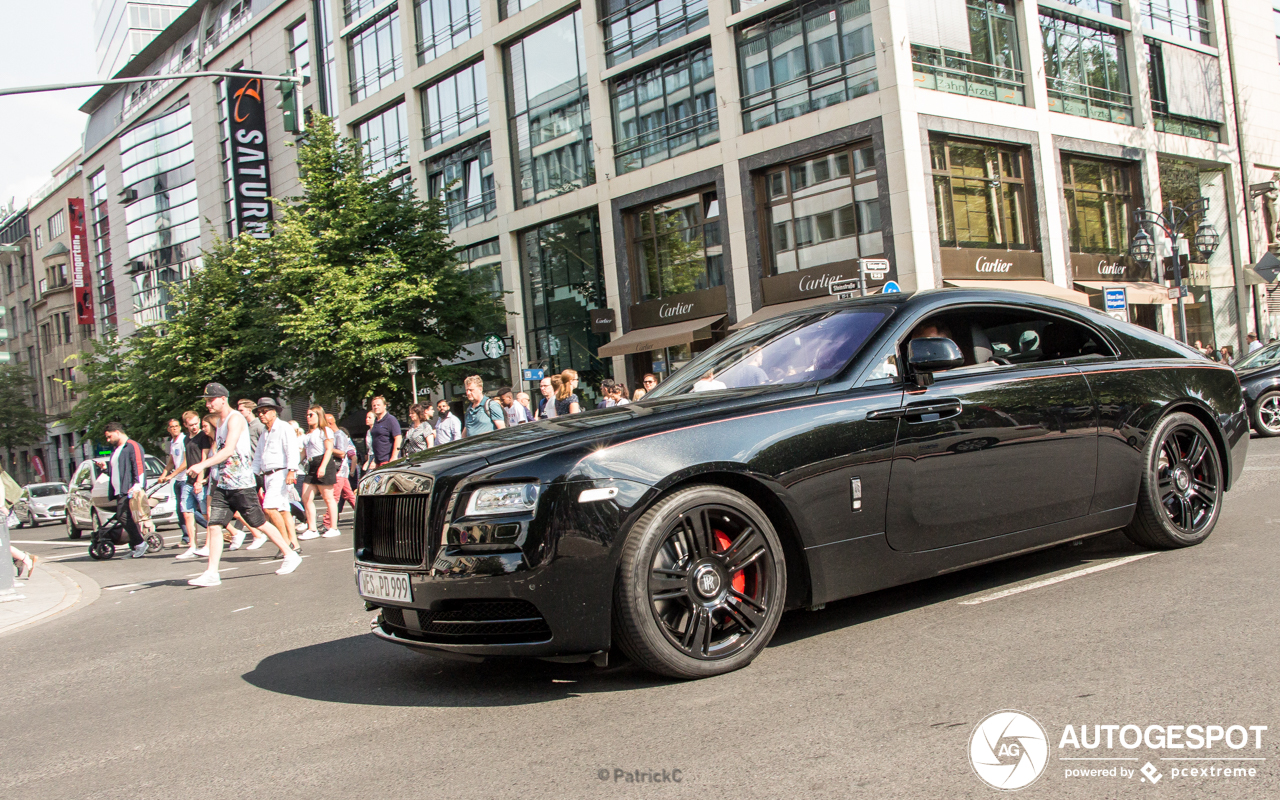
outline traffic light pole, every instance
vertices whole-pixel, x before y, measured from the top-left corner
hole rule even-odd
[[[126,78],[7,88],[0,88],[0,96],[12,95],[82,88],[110,86],[171,80],[185,80],[190,78],[211,77],[240,77],[254,73],[219,71],[201,71],[189,73],[176,73],[160,75],[145,75]],[[295,76],[262,75],[263,79],[283,83],[302,84],[302,78]]]

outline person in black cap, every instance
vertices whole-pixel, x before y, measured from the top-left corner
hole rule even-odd
[[[268,520],[257,498],[256,483],[252,469],[253,454],[244,418],[230,406],[228,389],[217,383],[206,384],[204,397],[208,411],[219,418],[213,452],[206,458],[189,468],[188,473],[193,480],[206,468],[214,467],[213,484],[209,489],[209,505],[207,537],[209,560],[206,572],[187,582],[194,586],[207,587],[221,584],[218,569],[223,546],[222,531],[237,511],[249,526],[263,532],[286,556],[277,574],[289,574],[301,564],[301,557],[293,551],[278,530]]]
[[[258,400],[255,411],[263,426],[263,432],[256,445],[253,458],[253,472],[262,477],[264,495],[262,506],[272,523],[289,541],[290,547],[298,550],[295,528],[289,523],[290,503],[287,487],[296,483],[299,466],[299,447],[293,427],[277,417],[283,407],[269,396]],[[256,540],[248,549],[253,549],[261,544]]]

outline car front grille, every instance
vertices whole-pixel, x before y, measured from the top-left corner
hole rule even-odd
[[[354,541],[357,558],[363,562],[412,566],[424,564],[429,533],[430,494],[409,495],[363,495],[358,498],[354,534]]]
[[[532,603],[524,600],[508,599],[504,600],[478,600],[450,601],[439,610],[417,609],[418,626],[414,628],[407,624],[404,608],[388,607],[382,609],[383,626],[392,628],[397,635],[428,642],[493,644],[541,642],[551,638],[551,631],[545,620]]]

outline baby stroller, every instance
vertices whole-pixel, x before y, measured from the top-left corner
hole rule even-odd
[[[117,545],[128,547],[128,533],[117,511],[92,532],[89,554],[94,560],[107,560],[114,557]],[[147,545],[147,553],[160,552],[164,547],[164,539],[156,530],[155,525],[150,516],[150,508],[157,503],[151,496],[162,484],[157,482],[145,495],[131,498],[130,503],[132,512]]]

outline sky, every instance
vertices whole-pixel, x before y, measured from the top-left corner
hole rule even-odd
[[[41,0],[33,3],[22,0],[0,0],[0,16],[5,20],[0,32],[0,87],[6,88],[95,79],[92,33],[93,17],[92,0]],[[90,88],[0,97],[0,206],[8,206],[11,197],[24,207],[28,197],[51,179],[53,170],[80,148],[87,117],[77,110],[96,90]]]

